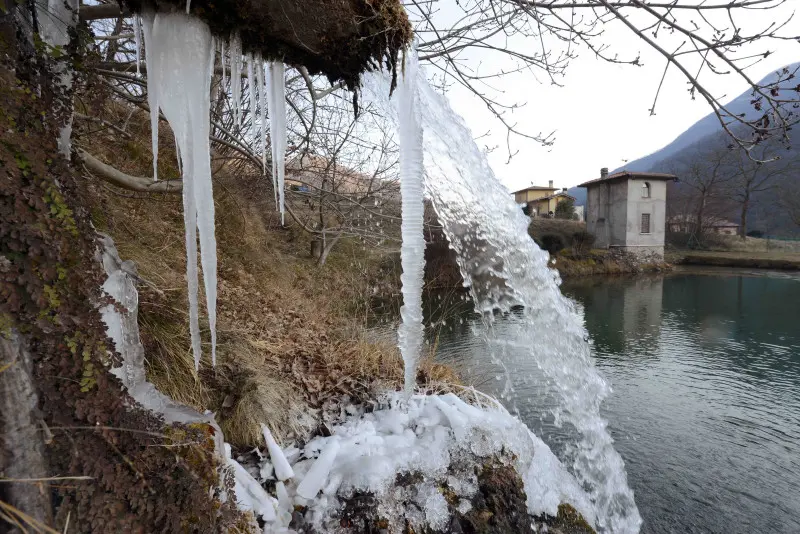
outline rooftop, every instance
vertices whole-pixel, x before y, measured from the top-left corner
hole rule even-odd
[[[577,187],[586,187],[598,184],[603,183],[621,180],[634,179],[667,180],[676,180],[677,176],[671,174],[661,173],[639,172],[624,171],[624,170],[610,175],[604,178],[599,178],[588,181],[581,184]]]
[[[536,186],[532,185],[513,192],[514,194],[523,192],[528,191],[532,191],[536,190],[541,191],[555,191],[560,189],[556,187],[542,186]]]

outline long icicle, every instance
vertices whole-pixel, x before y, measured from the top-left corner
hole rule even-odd
[[[152,50],[148,49],[145,50],[146,54],[145,59],[148,67],[147,86],[147,91],[148,105],[150,109],[151,135],[151,147],[153,158],[153,180],[158,182],[158,146],[159,124],[159,99],[158,90],[160,82],[159,78],[161,58],[159,55],[162,51]],[[145,44],[153,42],[153,31],[155,24],[155,14],[152,12],[143,12],[141,15]]]
[[[133,24],[134,36],[136,51],[136,69],[137,78],[141,76],[140,68],[141,60],[141,27],[140,18],[138,14],[134,14],[133,19]]]
[[[248,92],[249,99],[250,129],[250,134],[252,141],[252,146],[256,147],[256,117],[257,103],[255,87],[254,70],[254,56],[250,53],[247,57]]]
[[[225,39],[221,39],[221,47],[220,60],[222,71],[222,92],[227,98],[227,83],[226,58]]]
[[[259,103],[259,141],[258,145],[261,152],[262,166],[262,174],[266,175],[266,131],[267,109],[267,104],[265,96],[264,61],[258,54],[256,66],[257,88]]]
[[[231,41],[230,54],[231,74],[230,72],[231,84],[231,91],[234,122],[234,131],[238,129],[241,123],[241,53],[242,55],[241,41],[237,33],[234,34]]]
[[[270,145],[274,152],[273,119],[276,105],[274,101],[274,92],[272,88],[272,62],[268,62],[266,67],[265,76],[265,88],[267,96],[269,119],[270,141]],[[276,161],[273,154],[271,157],[271,174],[276,211],[279,209],[278,199],[277,170]]]
[[[199,329],[197,248],[198,237],[212,349],[212,363],[216,363],[216,330],[217,262],[210,160],[210,78],[209,73],[213,43],[208,26],[197,18],[174,12],[143,15],[145,37],[148,53],[148,81],[153,80],[162,110],[175,134],[182,162],[184,215],[187,255],[187,274],[189,290],[190,328],[195,365],[198,369],[202,352]]]
[[[398,329],[398,344],[404,363],[405,373],[404,388],[407,399],[412,394],[416,385],[416,377],[423,337],[422,293],[425,244],[423,230],[423,147],[422,127],[419,120],[416,89],[416,78],[418,74],[418,65],[415,51],[409,50],[405,57],[404,73],[397,89],[400,155],[401,227],[402,242],[401,249],[402,272],[401,277],[403,304],[400,311],[402,321]]]
[[[285,157],[287,133],[286,124],[285,81],[285,68],[283,62],[270,62],[269,71],[270,82],[268,89],[270,100],[270,127],[272,154],[273,183],[277,189],[278,208],[281,215],[281,225],[285,224],[284,182],[285,168]]]

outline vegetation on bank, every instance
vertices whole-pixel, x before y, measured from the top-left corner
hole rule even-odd
[[[689,249],[681,247],[671,246],[667,248],[666,257],[671,263],[686,265],[768,269],[783,270],[800,270],[800,241],[785,241],[762,238],[749,237],[742,239],[737,236],[715,235],[711,238],[704,241],[708,244],[702,248],[695,248]]]

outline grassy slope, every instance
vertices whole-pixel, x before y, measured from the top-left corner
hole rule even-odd
[[[322,268],[310,257],[310,239],[295,224],[281,229],[268,182],[263,176],[231,176],[220,170],[214,178],[219,281],[218,294],[218,360],[216,368],[211,368],[209,337],[201,305],[204,356],[199,373],[195,373],[189,341],[182,202],[179,195],[136,195],[111,189],[106,183],[90,178],[87,187],[96,227],[113,236],[123,260],[135,260],[141,276],[139,321],[146,350],[148,377],[165,393],[200,410],[214,410],[229,442],[244,446],[260,443],[259,423],[267,423],[278,438],[305,437],[318,427],[324,404],[345,394],[364,401],[376,388],[398,386],[402,380],[402,363],[394,347],[366,342],[361,334],[368,301],[378,273],[379,253],[342,240]],[[127,141],[115,140],[114,144],[93,143],[92,150],[102,160],[132,174],[147,175],[151,167],[146,117],[137,117],[140,134]],[[177,175],[172,137],[162,123],[159,172],[163,178]],[[425,362],[419,379],[436,387],[440,382],[456,380],[447,368]]]

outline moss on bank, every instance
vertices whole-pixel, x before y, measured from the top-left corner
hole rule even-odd
[[[658,258],[640,259],[633,255],[621,252],[611,252],[607,250],[592,250],[585,254],[577,255],[569,249],[565,249],[556,254],[551,262],[552,267],[558,270],[560,276],[564,279],[596,275],[615,275],[648,273],[668,271],[672,268],[670,264]]]

